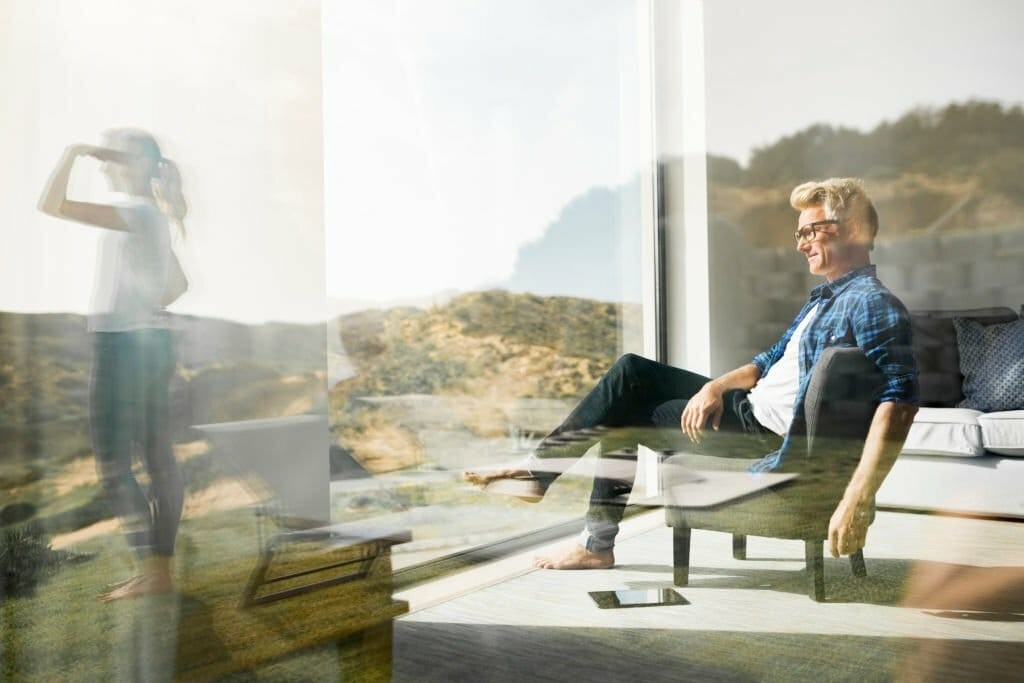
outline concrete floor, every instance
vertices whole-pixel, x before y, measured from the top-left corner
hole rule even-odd
[[[826,559],[826,602],[816,604],[805,594],[802,542],[751,537],[746,561],[732,560],[729,535],[699,530],[693,533],[690,586],[677,588],[689,605],[608,610],[597,609],[588,591],[671,587],[671,534],[659,509],[628,521],[616,551],[618,565],[610,570],[565,572],[530,569],[530,552],[397,595],[410,601],[414,611],[395,623],[394,676],[395,681],[834,680],[1020,680],[1024,673],[1024,524],[898,513],[880,513],[870,531],[866,551],[868,577],[853,579],[846,559]]]

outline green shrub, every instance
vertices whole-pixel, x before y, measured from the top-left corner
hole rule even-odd
[[[0,540],[0,603],[9,597],[18,597],[32,594],[37,585],[53,573],[65,562],[69,559],[69,553],[51,549],[50,539],[39,524],[31,522],[21,526],[4,530]]]

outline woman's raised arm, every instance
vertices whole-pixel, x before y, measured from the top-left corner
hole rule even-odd
[[[72,145],[66,149],[44,188],[37,205],[39,210],[49,215],[102,228],[125,231],[130,229],[114,206],[86,202],[74,201],[67,198],[67,188],[73,166],[78,156],[93,156],[102,160],[108,160],[104,150],[87,145]]]

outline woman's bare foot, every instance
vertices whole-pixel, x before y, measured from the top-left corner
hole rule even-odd
[[[599,551],[590,551],[578,544],[562,552],[547,556],[535,557],[533,563],[535,567],[549,569],[569,570],[584,569],[603,569],[612,567],[615,563],[613,550]]]
[[[122,599],[134,598],[146,595],[153,595],[171,592],[174,586],[169,577],[153,576],[138,576],[128,580],[115,589],[100,595],[99,600],[103,602],[109,602]]]
[[[171,562],[170,557],[156,556],[147,559],[144,566],[143,573],[113,585],[113,589],[100,595],[99,599],[104,602],[133,598],[145,595],[152,595],[172,592],[174,587],[171,571]]]
[[[140,575],[134,575],[129,578],[110,583],[106,586],[108,592],[109,592],[135,582],[136,582],[143,577]]]

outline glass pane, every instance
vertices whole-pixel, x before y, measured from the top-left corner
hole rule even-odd
[[[337,316],[330,381],[333,520],[375,519],[413,530],[413,541],[395,548],[395,565],[400,567],[514,536],[583,514],[589,488],[583,464],[579,476],[562,477],[541,504],[532,507],[507,496],[483,495],[460,480],[462,470],[515,463],[561,421],[620,353],[643,350],[641,307],[641,169],[651,162],[642,143],[650,125],[642,119],[641,56],[637,6],[632,2],[421,3],[411,2],[329,4],[324,11],[325,169],[328,294]]]
[[[1024,323],[1019,318],[1024,300],[1024,113],[1019,69],[1021,8],[1009,3],[862,2],[855,7],[792,0],[765,4],[719,0],[702,3],[705,12],[706,118],[713,366],[720,373],[745,363],[780,339],[823,276],[814,274],[825,246],[796,251],[797,211],[789,205],[790,192],[801,182],[835,177],[860,177],[877,210],[880,226],[870,258],[882,283],[909,308],[922,402],[900,453],[873,500],[879,511],[867,533],[867,582],[850,588],[853,602],[883,603],[897,614],[929,616],[909,631],[898,627],[877,638],[878,659],[868,664],[859,648],[837,648],[827,662],[829,672],[848,667],[860,677],[939,678],[960,675],[997,678],[1014,675],[1010,662],[1021,641],[1009,624],[991,632],[987,651],[975,650],[975,630],[964,619],[981,618],[993,626],[1018,608],[1011,593],[997,576],[1006,560],[998,546],[979,547],[968,535],[939,534],[926,518],[909,512],[988,516],[995,530],[1014,534],[1022,513],[1017,483],[1024,403]],[[837,345],[865,345],[860,333],[876,320],[849,323],[858,336],[842,339],[850,317],[830,320]],[[775,660],[788,677],[805,675],[820,659],[811,653]],[[866,620],[851,626],[858,638],[879,635]],[[810,620],[799,637],[812,639],[828,625]],[[836,451],[823,450],[830,472],[840,471]],[[854,456],[870,450],[857,440]],[[825,236],[816,245],[839,244]]]
[[[1024,187],[1018,182],[1024,138],[1020,80],[1007,65],[1018,49],[1006,15],[1018,14],[999,3],[939,12],[910,3],[897,6],[873,3],[869,12],[813,8],[815,21],[843,28],[828,35],[824,51],[809,48],[798,32],[813,4],[795,1],[754,8],[738,1],[706,4],[707,133],[712,272],[719,275],[711,289],[720,299],[714,330],[715,368],[718,372],[745,362],[776,340],[820,279],[810,275],[793,242],[796,214],[787,203],[791,189],[805,180],[838,176],[861,176],[875,202],[882,223],[872,257],[880,278],[911,310],[952,309],[1004,306],[1017,312],[1024,301],[1024,273],[1020,266],[1021,227],[1024,223]],[[862,36],[885,49],[861,50]],[[732,21],[737,11],[745,12],[750,21]],[[941,48],[932,40],[937,34],[945,37]]]
[[[320,14],[317,2],[126,3],[0,2],[1,79],[6,99],[0,110],[0,145],[8,161],[0,172],[3,245],[0,255],[0,677],[21,680],[160,680],[207,678],[258,655],[282,656],[282,635],[239,604],[278,504],[323,521],[329,514],[326,406],[320,50]],[[172,287],[172,252],[189,282],[186,293]]]

